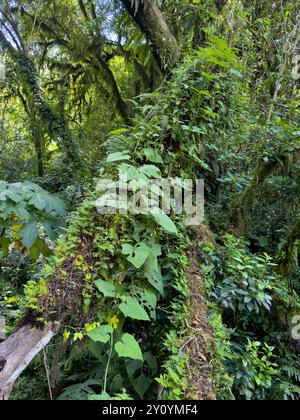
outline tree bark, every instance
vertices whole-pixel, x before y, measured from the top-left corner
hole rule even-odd
[[[46,100],[39,82],[38,75],[35,64],[32,59],[28,55],[27,50],[17,49],[12,46],[6,39],[5,35],[0,30],[0,42],[4,48],[10,55],[16,64],[19,78],[26,91],[29,100],[33,105],[37,114],[43,122],[49,133],[50,137],[56,141],[61,143],[66,155],[68,161],[78,164],[80,163],[76,147],[69,128],[66,124],[63,118],[57,115]]]
[[[298,254],[297,249],[300,250],[300,214],[296,220],[296,221],[289,231],[285,240],[284,244],[282,248],[277,256],[278,264],[279,262],[278,268],[280,273],[285,276],[289,276],[291,273],[295,264],[297,263]]]
[[[30,363],[33,359],[43,348],[47,346],[56,333],[56,332],[51,324],[41,330],[33,329],[32,325],[26,325],[20,329],[6,340],[0,344],[0,400],[7,400],[14,384],[17,379]]]
[[[130,122],[130,112],[129,108],[126,103],[123,99],[116,80],[114,74],[109,66],[102,57],[99,52],[96,56],[104,79],[106,83],[108,88],[111,92],[111,96],[112,96],[116,106],[117,111],[127,124]]]
[[[139,2],[139,6],[136,8],[136,3],[132,0],[120,0],[128,12],[132,17],[143,33],[151,45],[155,59],[160,69],[164,74],[169,73],[178,62],[181,56],[181,52],[177,42],[170,30],[159,8],[157,7],[156,0],[144,0]]]
[[[29,96],[32,96],[34,106],[38,115],[48,130],[50,137],[54,139],[56,142],[61,143],[69,162],[76,163],[77,166],[80,163],[75,143],[74,142],[69,128],[67,125],[63,115],[58,116],[45,99],[39,82],[35,65],[31,59],[24,54],[17,53],[15,60],[18,66],[18,71]]]

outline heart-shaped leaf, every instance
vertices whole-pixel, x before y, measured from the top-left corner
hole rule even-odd
[[[119,357],[123,357],[143,361],[143,356],[139,345],[133,335],[128,334],[124,334],[122,337],[122,341],[117,342],[115,345],[115,349]]]

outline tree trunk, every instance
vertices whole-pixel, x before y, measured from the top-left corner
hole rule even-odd
[[[111,94],[115,103],[118,112],[125,122],[129,123],[130,119],[130,112],[129,108],[123,99],[118,86],[117,82],[113,73],[109,66],[102,57],[100,53],[98,53],[97,58],[102,75],[106,82],[107,86],[111,91]]]
[[[283,246],[278,255],[277,258],[279,264],[278,267],[280,273],[285,276],[289,276],[293,269],[294,265],[298,263],[297,259],[299,254],[300,244],[299,242],[300,238],[300,214],[296,220],[296,221],[288,233]]]
[[[43,138],[43,134],[39,123],[37,119],[33,119],[35,120],[32,123],[32,133],[33,141],[35,149],[37,162],[37,173],[38,177],[43,177],[44,175],[44,151]]]
[[[45,347],[46,347],[56,333],[51,324],[41,330],[33,329],[32,325],[26,325],[20,329],[6,340],[0,344],[0,400],[8,400],[13,385],[17,379],[30,363],[37,354]]]
[[[70,131],[63,119],[58,116],[44,98],[44,95],[38,79],[38,73],[34,61],[29,56],[24,44],[22,48],[16,48],[8,42],[3,32],[0,30],[0,42],[3,47],[10,55],[16,64],[20,80],[32,102],[33,102],[36,112],[47,128],[50,136],[56,141],[61,141],[63,147],[68,160],[79,165],[80,160]]]
[[[95,54],[97,60],[99,64],[99,69],[105,81],[110,92],[116,107],[116,109],[120,116],[128,123],[130,119],[130,112],[129,108],[123,99],[116,80],[114,74],[109,65],[101,55],[101,48],[99,48],[103,43],[104,41],[99,31],[91,31],[90,34],[93,38],[92,46],[94,46],[92,49]],[[92,1],[90,1],[91,17],[89,15],[85,5],[82,0],[78,0],[80,9],[85,21],[89,22],[92,18],[95,22],[97,19],[96,11]]]
[[[145,0],[139,2],[139,6],[136,8],[136,2],[132,0],[120,0],[139,27],[151,45],[155,59],[160,69],[164,73],[168,73],[178,62],[181,56],[180,49],[176,40],[169,28],[161,12],[157,6],[156,0]]]
[[[68,161],[79,164],[79,159],[75,145],[69,129],[63,117],[64,116],[58,116],[47,102],[44,97],[42,90],[40,86],[35,65],[29,57],[19,53],[15,59],[18,66],[18,72],[29,95],[32,95],[34,106],[39,117],[47,128],[51,138],[59,144],[60,141],[67,157]]]

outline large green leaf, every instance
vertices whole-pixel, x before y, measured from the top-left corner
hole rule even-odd
[[[174,234],[178,234],[178,231],[176,226],[169,216],[163,213],[159,213],[153,215],[156,222],[168,232]]]
[[[27,249],[30,249],[34,244],[37,238],[38,234],[38,230],[36,221],[30,221],[19,233],[20,237],[22,238],[22,242]]]
[[[39,238],[37,238],[35,242],[31,248],[30,249],[30,257],[34,260],[36,261],[39,257],[41,254],[46,257],[50,256],[52,253],[53,252],[48,246],[43,239]]]
[[[115,285],[107,281],[99,280],[97,280],[95,284],[99,291],[106,297],[115,297],[116,292],[116,288]]]
[[[153,242],[150,247],[150,251],[149,256],[145,265],[145,275],[149,283],[157,290],[158,290],[161,295],[164,296],[164,293],[163,280],[160,267],[158,261],[158,257],[162,255],[161,247],[160,245],[154,242]]]
[[[91,332],[87,334],[89,338],[90,338],[95,342],[100,342],[106,344],[110,339],[112,332],[113,334],[113,329],[112,327],[108,325],[104,325],[97,328]]]
[[[135,390],[138,394],[141,399],[143,399],[144,396],[147,391],[150,387],[153,381],[150,377],[146,377],[142,372],[138,378],[130,378],[130,381],[133,386]]]
[[[130,159],[130,155],[125,151],[126,152],[121,152],[111,153],[107,158],[107,163],[111,163],[121,161],[128,160]]]
[[[146,148],[145,150],[144,148],[144,153],[148,161],[155,163],[163,163],[163,159],[162,158],[158,152],[152,148]]]
[[[30,212],[26,210],[26,209],[23,204],[24,203],[19,203],[14,207],[13,212],[21,219],[26,222],[29,220],[30,216]]]
[[[142,242],[133,247],[132,245],[128,244],[124,244],[122,248],[122,252],[124,255],[128,255],[128,261],[132,263],[134,267],[138,269],[141,268],[146,261],[150,253],[150,249],[148,245],[144,242]]]
[[[23,198],[21,193],[16,188],[10,187],[6,192],[6,196],[16,203],[17,203],[21,202]]]
[[[115,349],[119,357],[123,357],[143,361],[143,356],[139,345],[133,335],[128,334],[124,334],[121,341],[117,342],[115,345]]]
[[[29,204],[34,205],[37,209],[41,211],[45,209],[46,205],[46,201],[41,194],[35,194],[31,199],[29,202]]]
[[[138,300],[132,297],[128,296],[126,299],[126,303],[122,303],[119,307],[121,311],[125,316],[125,317],[129,317],[133,319],[146,321],[150,321],[150,319],[147,313],[143,307],[141,305]]]
[[[50,221],[44,221],[42,224],[48,237],[53,241],[57,238],[57,234],[56,230],[53,225]]]
[[[143,165],[139,170],[141,173],[145,175],[149,178],[160,178],[161,176],[161,174],[160,169],[153,165]]]

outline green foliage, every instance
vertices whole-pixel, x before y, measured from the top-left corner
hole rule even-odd
[[[187,230],[183,218],[174,215],[174,203],[170,200],[171,215],[160,212],[149,214],[101,214],[95,210],[108,202],[110,207],[119,205],[101,189],[94,191],[93,179],[117,181],[120,170],[131,183],[130,197],[139,192],[141,201],[146,201],[141,188],[164,178],[205,179],[207,223],[213,230],[217,244],[202,246],[200,261],[207,288],[214,342],[208,344],[212,361],[216,391],[219,399],[299,399],[300,373],[299,358],[288,333],[291,317],[299,312],[299,223],[296,219],[299,212],[299,90],[292,74],[292,58],[299,35],[296,0],[284,2],[226,2],[215,0],[196,1],[178,0],[156,2],[181,47],[182,61],[164,81],[156,63],[158,47],[141,25],[136,25],[119,1],[82,2],[57,0],[54,8],[47,3],[22,0],[18,15],[13,1],[6,1],[0,8],[0,42],[6,58],[6,78],[0,81],[0,165],[0,203],[1,312],[9,318],[9,331],[21,310],[26,319],[60,325],[62,332],[58,339],[69,345],[59,364],[62,375],[56,394],[64,387],[59,399],[79,400],[156,399],[158,381],[162,399],[183,399],[186,394],[188,361],[183,349],[187,332],[186,319],[190,317],[187,249],[206,239],[201,227],[197,228],[197,239]],[[46,396],[46,384],[42,363],[39,359],[36,374],[31,369],[17,385],[15,398]],[[74,213],[68,213],[69,226],[50,257],[50,249],[60,233],[65,212],[61,202],[32,181],[65,198]],[[143,1],[131,1],[135,17],[144,11]],[[29,179],[33,182],[12,184],[21,179]],[[233,232],[245,233],[246,238],[236,237]],[[29,256],[37,264],[22,261]],[[159,201],[166,197],[158,190]],[[24,300],[21,289],[26,282]]]
[[[64,202],[50,194],[37,185],[30,183],[22,183],[10,184],[0,181],[0,222],[1,234],[0,243],[3,256],[8,256],[9,250],[13,247],[17,249],[26,248],[33,259],[37,259],[41,253],[47,257],[51,252],[45,240],[45,236],[52,241],[56,239],[63,225],[63,218],[65,214]]]
[[[262,256],[257,256],[250,254],[244,244],[238,239],[231,235],[226,235],[224,239],[224,244],[218,251],[218,256],[211,254],[211,260],[216,268],[209,267],[204,271],[213,278],[214,286],[213,291],[211,295],[226,309],[228,308],[239,313],[244,314],[255,312],[257,314],[265,310],[269,311],[271,307],[272,297],[271,298],[272,288],[275,278],[272,273],[272,269],[275,265],[270,257],[266,253]]]
[[[150,321],[150,319],[147,313],[140,304],[138,300],[129,296],[126,298],[126,302],[121,304],[120,306],[120,310],[124,315],[125,317],[129,317],[133,319],[145,321]]]
[[[234,375],[235,379],[234,385],[240,396],[244,396],[246,400],[258,400],[269,399],[269,394],[273,381],[278,373],[278,366],[275,362],[277,356],[273,353],[274,348],[265,343],[255,342],[248,339],[248,342],[244,349],[242,348],[238,349],[233,360],[233,367],[229,366],[229,371]]]
[[[106,401],[119,400],[124,401],[129,400],[133,400],[127,393],[125,389],[123,389],[123,392],[115,395],[116,396],[112,397],[108,394],[104,392],[102,394],[98,395],[90,395],[88,396],[88,400],[93,401],[100,401],[104,400]]]
[[[97,343],[98,342],[105,344],[109,341],[111,337],[109,336],[113,333],[113,329],[111,326],[107,325],[108,326],[101,326],[91,331],[91,332],[87,334],[89,338],[93,341]]]
[[[187,360],[187,356],[182,352],[178,349],[182,342],[175,331],[173,330],[168,333],[164,345],[169,349],[170,355],[167,361],[164,366],[165,373],[163,373],[158,379],[157,377],[157,382],[162,386],[163,390],[163,398],[167,400],[179,400],[183,398],[187,385],[186,374]]]
[[[47,288],[47,284],[45,280],[42,280],[38,282],[30,281],[26,284],[25,289],[26,303],[26,307],[32,310],[38,310],[39,308],[38,304],[39,300],[40,297],[47,293],[48,289]]]
[[[116,351],[119,357],[123,357],[132,359],[137,360],[143,360],[142,351],[141,353],[140,347],[138,343],[132,335],[128,334],[124,334],[121,339],[121,341],[117,342],[115,346]]]
[[[225,366],[225,361],[231,358],[232,347],[231,340],[232,331],[227,328],[223,323],[221,314],[220,314],[216,305],[214,305],[211,309],[209,316],[209,320],[213,331],[214,342],[209,350],[210,350],[213,366],[213,378],[216,391],[217,400],[235,400],[232,390],[234,382],[234,376],[229,373]]]
[[[211,318],[211,322],[215,336],[216,347],[213,353],[216,385],[221,398],[229,399],[232,394],[238,399],[298,399],[299,374],[298,358],[290,343],[288,333],[280,333],[283,324],[290,321],[299,308],[299,296],[295,293],[291,294],[288,288],[287,281],[274,272],[275,265],[267,255],[261,256],[253,254],[248,250],[244,242],[231,235],[226,235],[222,246],[215,248],[211,246],[201,246],[204,252],[203,259],[206,265],[203,269],[207,284],[209,294],[215,301]],[[254,313],[252,306],[249,308],[244,300],[245,292],[252,293],[240,286],[244,278],[258,279],[261,285],[268,285],[269,304],[257,306],[259,317]],[[227,304],[220,297],[226,292],[225,298],[232,302],[239,302],[236,306]],[[237,276],[236,288],[232,289],[232,276]],[[288,370],[290,374],[287,380],[286,374]],[[224,373],[224,366],[229,373]]]

